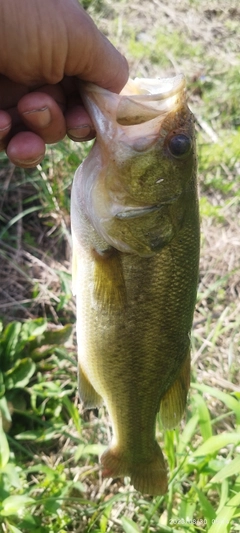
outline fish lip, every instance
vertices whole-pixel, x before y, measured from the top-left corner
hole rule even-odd
[[[152,212],[159,211],[166,205],[168,205],[174,202],[177,198],[177,195],[169,200],[158,205],[145,206],[133,207],[135,208],[128,207],[121,211],[115,214],[115,218],[122,220],[133,218],[135,218],[146,215]]]
[[[135,80],[131,80],[133,85],[134,84],[142,90],[141,94],[130,94],[132,100],[139,101],[143,103],[154,101],[157,103],[157,101],[167,100],[171,97],[176,95],[185,89],[185,79],[184,75],[180,74],[173,77],[167,78],[148,79],[140,78],[135,78]],[[128,96],[124,91],[125,87],[127,88],[128,84],[127,83],[120,94],[120,95],[124,94]]]

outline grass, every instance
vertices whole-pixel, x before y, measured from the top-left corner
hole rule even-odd
[[[1,295],[0,374],[0,530],[4,533],[107,533],[111,532],[224,533],[239,531],[240,515],[240,375],[238,362],[240,353],[240,261],[239,217],[240,205],[240,184],[239,45],[238,24],[239,10],[238,1],[209,3],[197,0],[182,0],[173,5],[166,1],[148,1],[144,5],[112,0],[87,0],[84,5],[100,27],[128,57],[132,76],[168,76],[180,71],[186,74],[190,106],[195,114],[199,157],[199,183],[202,237],[199,287],[192,336],[192,382],[185,419],[176,431],[163,431],[159,420],[157,424],[157,434],[169,466],[169,492],[163,497],[145,497],[134,491],[127,479],[103,480],[97,460],[110,438],[111,428],[106,411],[83,413],[79,405],[76,374],[75,304],[71,294],[70,260],[71,250],[69,207],[70,190],[74,171],[89,150],[89,144],[79,145],[67,140],[49,148],[44,162],[31,172],[16,169],[0,154],[1,201],[0,206],[0,291]]]

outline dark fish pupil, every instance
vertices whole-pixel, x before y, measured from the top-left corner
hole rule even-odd
[[[184,155],[188,153],[191,147],[191,143],[190,138],[183,134],[177,134],[170,139],[169,144],[169,148],[171,152],[175,157]]]

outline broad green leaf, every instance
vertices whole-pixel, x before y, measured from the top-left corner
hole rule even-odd
[[[200,394],[194,394],[192,399],[196,407],[199,417],[199,424],[201,433],[204,441],[205,441],[212,436],[212,428],[210,414],[208,409],[206,403],[203,398]]]
[[[237,474],[240,473],[240,456],[237,456],[230,462],[226,465],[211,479],[211,483],[220,483],[226,478]]]
[[[98,456],[102,454],[106,449],[106,446],[101,444],[91,444],[87,445],[83,444],[80,444],[77,449],[74,455],[74,459],[76,463],[82,456],[91,455]]]
[[[37,442],[43,442],[55,439],[59,436],[59,428],[55,428],[54,426],[47,429],[31,430],[25,431],[15,436],[16,439],[21,440],[34,440]]]
[[[41,317],[37,319],[25,321],[21,328],[19,339],[19,357],[25,357],[31,353],[32,347],[38,346],[41,342],[41,340],[47,327],[47,321]]]
[[[0,469],[2,469],[7,465],[9,458],[10,452],[8,442],[5,433],[2,428],[2,426],[0,423]]]
[[[200,456],[204,456],[216,453],[217,452],[222,448],[227,446],[230,444],[238,445],[240,442],[240,433],[223,433],[218,435],[210,437],[210,438],[201,445],[193,452],[192,456],[195,457]]]
[[[8,485],[8,487],[11,486],[17,489],[21,489],[22,487],[22,479],[20,476],[21,469],[20,467],[16,468],[16,464],[11,462],[8,462],[2,470],[1,473],[5,475],[4,476]]]
[[[3,397],[1,398],[0,399],[0,413],[2,413],[2,417],[10,423],[11,423],[12,420],[8,405],[6,398],[7,397]]]
[[[42,335],[35,338],[29,343],[29,352],[32,358],[36,361],[45,358],[53,353],[56,347],[64,344],[69,338],[72,332],[72,324],[68,324],[63,327],[59,328],[55,328],[54,330],[45,331]]]
[[[15,321],[8,324],[5,328],[1,336],[0,344],[1,350],[0,349],[1,357],[1,371],[5,371],[10,368],[11,368],[13,361],[17,359],[19,336],[21,328],[21,323]]]
[[[233,496],[226,504],[217,515],[215,519],[212,521],[212,525],[208,531],[208,533],[225,533],[230,530],[229,529],[230,524],[234,514],[236,511],[240,506],[240,492],[239,492]]]
[[[38,362],[43,360],[49,357],[53,354],[55,350],[55,346],[49,345],[50,346],[43,345],[45,346],[40,346],[39,348],[35,348],[35,349],[31,351],[31,357],[33,361]]]
[[[29,358],[19,359],[16,363],[14,367],[5,373],[5,381],[6,389],[21,388],[25,387],[28,383],[35,371],[36,366],[34,362]]]
[[[192,520],[196,511],[196,502],[194,502],[189,499],[181,499],[181,501],[178,512],[178,516],[186,521],[188,520]]]
[[[84,454],[91,455],[100,455],[106,450],[106,446],[101,444],[88,444],[90,445],[86,445],[84,450]]]
[[[27,505],[35,502],[35,500],[27,496],[23,495],[14,495],[8,497],[3,500],[2,505],[1,515],[4,516],[19,515],[17,516],[23,517],[25,513],[25,506]]]
[[[12,422],[11,414],[9,408],[10,407],[11,408],[12,406],[10,402],[8,403],[6,398],[4,395],[1,399],[0,397],[0,421],[2,421],[2,426],[3,430],[7,433],[9,430],[11,426]]]
[[[44,336],[44,340],[46,344],[55,344],[60,345],[65,343],[69,338],[71,334],[73,329],[71,324],[67,324],[63,327],[58,329],[47,331],[46,332]]]
[[[123,528],[125,533],[141,533],[141,531],[138,527],[137,524],[130,519],[126,517],[122,517],[121,519],[122,525]]]
[[[61,382],[56,383],[52,382],[48,382],[44,382],[38,383],[32,386],[32,394],[33,392],[39,396],[44,398],[48,398],[48,399],[52,397],[59,398],[63,398],[64,396],[72,394],[74,387],[66,389],[62,389],[61,386]]]
[[[45,319],[41,318],[37,318],[37,319],[25,321],[23,325],[22,324],[21,335],[21,341],[27,342],[34,338],[38,336],[41,336],[45,331],[47,327],[47,322]]]

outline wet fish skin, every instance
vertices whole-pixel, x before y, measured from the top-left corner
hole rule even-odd
[[[190,364],[190,333],[195,302],[198,273],[199,247],[199,228],[194,127],[193,118],[185,102],[184,84],[179,83],[176,99],[160,114],[152,107],[148,111],[145,99],[138,97],[132,101],[86,84],[82,90],[83,98],[95,124],[97,141],[88,157],[76,173],[72,193],[73,279],[77,300],[77,322],[80,395],[86,408],[101,406],[103,399],[109,413],[113,429],[113,438],[110,448],[102,455],[103,475],[114,477],[128,475],[136,489],[149,494],[163,494],[167,489],[167,473],[163,455],[155,439],[156,416],[159,409],[165,428],[171,428],[177,425],[184,411],[189,386]],[[171,153],[171,146],[176,140],[189,141],[189,149],[179,157]],[[143,122],[135,124],[141,114]]]

